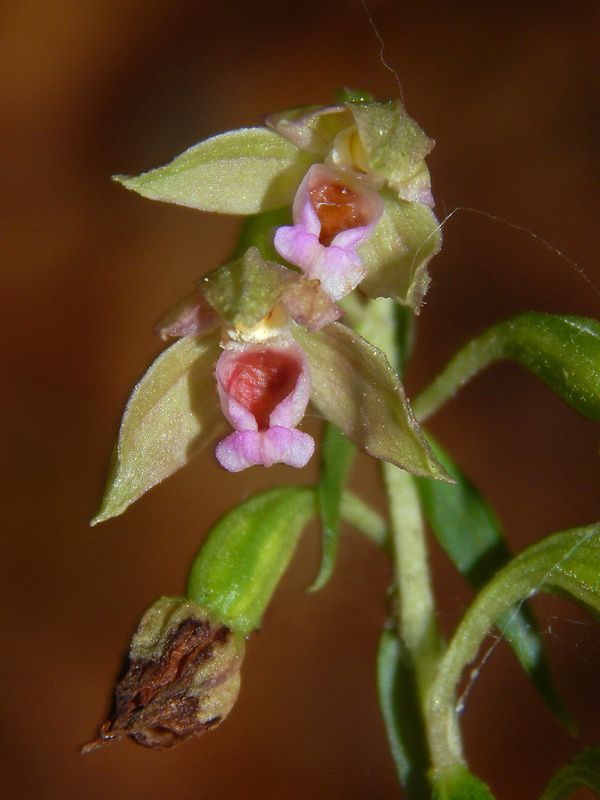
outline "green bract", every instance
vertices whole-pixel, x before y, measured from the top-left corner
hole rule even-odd
[[[354,445],[334,426],[328,423],[325,427],[322,443],[322,455],[319,486],[319,501],[322,530],[322,553],[321,564],[318,575],[310,588],[314,590],[322,588],[331,576],[334,568],[337,554],[339,535],[339,522],[341,514],[341,504],[345,484],[351,468],[355,451]]]
[[[304,526],[317,511],[313,489],[286,487],[265,492],[242,503],[225,515],[212,530],[194,562],[188,582],[188,596],[236,633],[246,636],[259,626],[262,615],[292,556],[299,536]]]

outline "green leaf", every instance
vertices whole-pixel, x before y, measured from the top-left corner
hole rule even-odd
[[[135,388],[126,406],[106,490],[99,513],[92,521],[92,525],[120,514],[146,491],[184,465],[215,436],[224,420],[221,412],[215,383],[214,370],[219,353],[219,331],[201,338],[189,337],[178,340],[161,354],[150,367]]]
[[[317,512],[315,491],[308,488],[285,487],[271,490],[252,497],[227,513],[212,529],[193,564],[188,584],[188,597],[198,603],[235,632],[245,636],[258,627],[265,609],[291,559],[299,536],[304,526]]]
[[[596,795],[600,797],[600,747],[594,746],[586,749],[556,773],[547,786],[540,800],[566,800],[574,794],[580,787],[588,787],[594,791]]]
[[[322,456],[319,488],[318,486],[322,532],[322,556],[320,568],[316,578],[309,590],[315,591],[323,587],[331,576],[336,562],[339,538],[339,525],[343,490],[350,471],[355,451],[354,445],[333,425],[326,424],[322,445]]]
[[[461,760],[455,703],[455,691],[463,670],[475,657],[483,640],[496,621],[536,593],[558,593],[566,596],[583,606],[593,615],[600,616],[600,524],[555,534],[532,546],[516,557],[493,578],[480,593],[461,621],[442,659],[428,699],[428,724],[432,755],[437,766],[447,766]]]
[[[324,418],[336,425],[347,438],[370,455],[388,461],[414,474],[449,481],[447,474],[434,457],[415,420],[398,377],[381,351],[374,347],[348,327],[340,323],[334,323],[315,332],[308,333],[298,326],[293,326],[293,334],[307,352],[313,384],[311,402]]]
[[[454,485],[416,478],[418,489],[428,523],[441,546],[473,588],[479,590],[502,567],[509,562],[512,557],[499,522],[485,499],[458,468],[438,444],[428,437],[430,445],[441,464],[456,481]],[[573,732],[573,720],[558,695],[535,619],[527,605],[523,605],[516,609],[511,609],[497,620],[497,627],[512,647],[519,661],[550,709],[569,730]]]
[[[418,313],[430,282],[427,266],[431,259],[441,248],[441,228],[432,210],[426,205],[397,199],[388,188],[380,192],[384,200],[384,211],[370,240],[358,250],[367,270],[367,275],[359,288],[370,297],[390,297]]]
[[[436,772],[432,775],[433,791],[433,800],[493,800],[493,796],[486,785],[471,773],[462,765],[455,765]]]
[[[420,420],[425,420],[477,373],[495,361],[507,358],[517,361],[542,380],[582,415],[596,421],[600,421],[600,323],[593,319],[528,312],[499,323],[461,349],[438,376],[414,402],[415,413]]]
[[[299,149],[293,144],[267,128],[249,128],[232,131],[212,137],[190,148],[166,165],[134,177],[115,176],[116,181],[147,198],[174,203],[206,211],[234,214],[252,214],[280,207],[292,202],[297,188],[315,157]]]
[[[431,790],[427,776],[429,765],[429,756],[420,709],[415,675],[408,654],[394,631],[385,629],[380,639],[377,660],[377,677],[379,701],[393,757],[401,784],[405,791],[407,800],[429,800]]]

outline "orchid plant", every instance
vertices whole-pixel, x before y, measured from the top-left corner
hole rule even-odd
[[[120,514],[142,494],[183,466],[201,449],[218,440],[214,454],[222,469],[231,472],[278,463],[301,469],[314,457],[315,442],[301,427],[308,403],[325,421],[318,485],[277,487],[249,498],[227,513],[208,534],[192,566],[185,597],[162,597],[147,610],[131,643],[127,672],[116,687],[114,709],[87,750],[127,737],[145,746],[164,750],[220,724],[238,697],[245,640],[257,627],[308,520],[321,519],[323,560],[311,589],[322,588],[334,570],[341,521],[351,524],[388,555],[393,566],[393,607],[376,658],[380,704],[400,782],[407,798],[491,798],[491,791],[469,770],[461,739],[457,684],[493,625],[504,636],[552,712],[569,728],[573,723],[556,690],[536,622],[527,602],[535,593],[564,593],[596,616],[600,611],[600,524],[556,533],[513,557],[490,505],[421,425],[457,390],[491,362],[508,357],[525,366],[585,417],[600,420],[600,323],[580,317],[524,313],[493,327],[463,347],[432,383],[409,404],[401,380],[411,353],[414,324],[429,284],[428,263],[442,246],[425,159],[434,145],[397,100],[378,102],[368,95],[344,90],[333,107],[307,106],[269,116],[265,126],[228,132],[199,143],[167,165],[135,177],[116,177],[125,187],[149,198],[247,218],[231,258],[199,280],[194,290],[155,326],[158,335],[171,342],[137,384],[125,409],[106,492],[94,524]],[[426,545],[427,525],[461,573],[479,593],[448,643],[438,631]],[[345,487],[357,448],[379,460],[389,503],[386,518]],[[600,792],[600,751],[590,747],[551,780],[543,800],[564,798],[584,784]]]

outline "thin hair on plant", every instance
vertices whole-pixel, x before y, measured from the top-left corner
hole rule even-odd
[[[524,233],[539,243],[562,261],[580,277],[592,290],[600,300],[600,289],[585,271],[583,267],[552,243],[526,226],[520,224],[481,209],[465,206],[457,206],[440,220],[438,227],[424,241],[417,250],[413,258],[414,264],[420,251],[437,232],[441,232],[451,218],[459,212],[467,212],[499,223],[519,232]]]
[[[380,60],[383,65],[394,77],[398,86],[400,98],[404,105],[404,98],[401,83],[397,71],[385,60],[384,56],[385,42],[375,22],[371,12],[367,4],[366,0],[361,0],[363,7],[368,18],[369,23],[380,45],[380,50],[379,54]]]

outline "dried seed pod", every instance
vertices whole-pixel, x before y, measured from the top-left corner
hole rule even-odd
[[[244,653],[244,640],[226,626],[214,621],[197,603],[181,598],[162,597],[152,605],[145,614],[131,643],[126,673],[116,686],[112,712],[101,728],[98,738],[83,747],[82,752],[88,752],[127,736],[145,747],[162,750],[170,748],[192,736],[198,736],[216,726],[228,715],[239,693],[240,679],[239,671]]]

